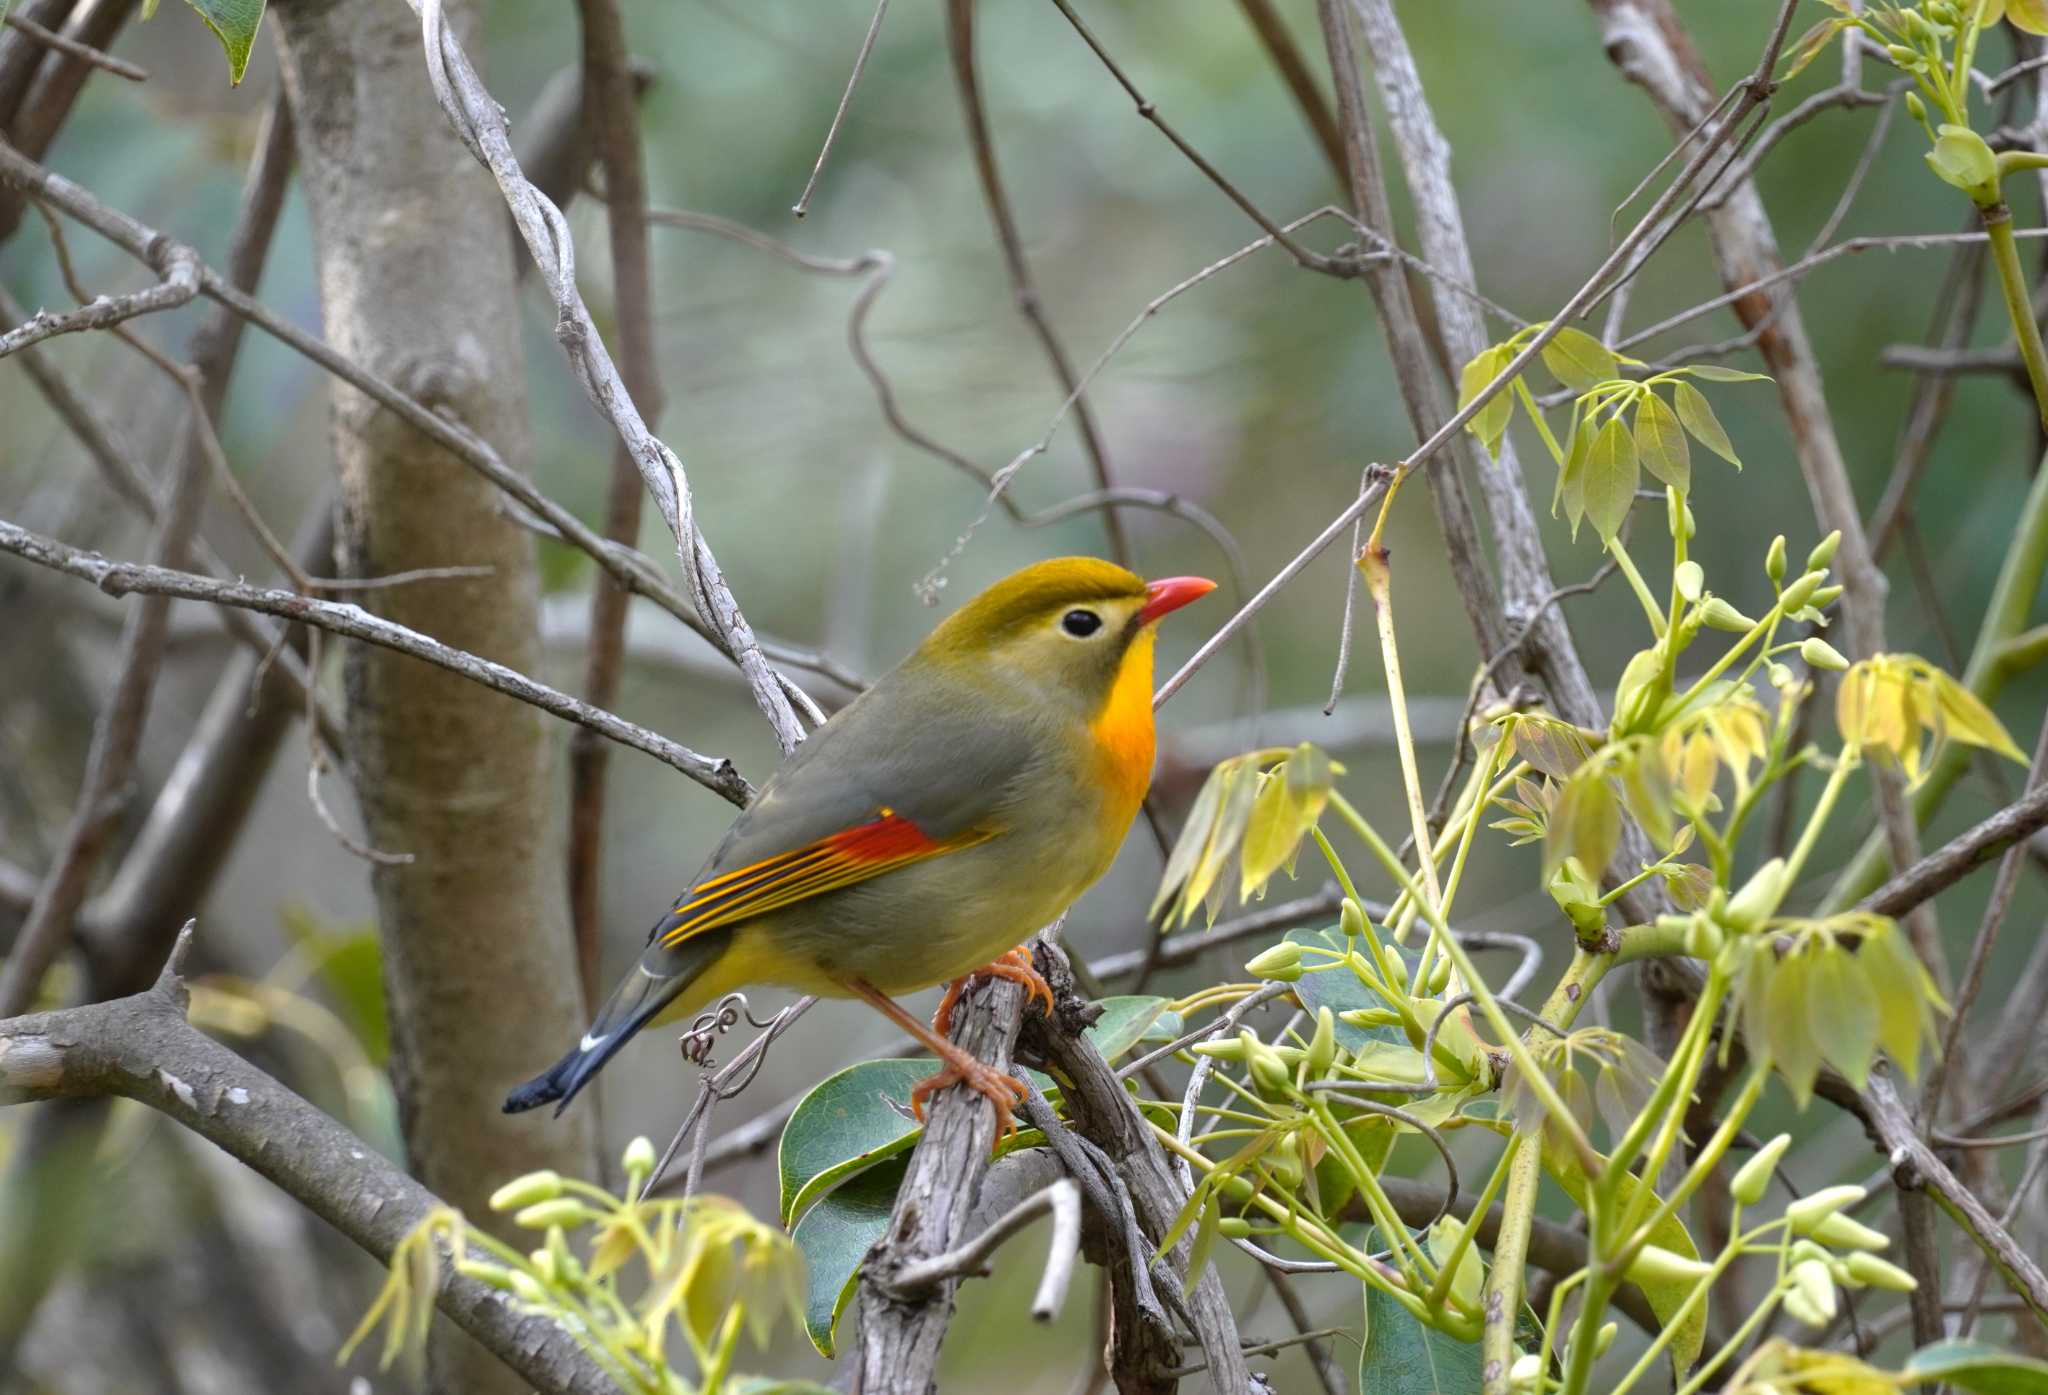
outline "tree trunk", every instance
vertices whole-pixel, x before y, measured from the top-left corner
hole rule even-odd
[[[539,711],[392,652],[349,646],[346,681],[351,772],[371,845],[413,860],[374,868],[392,1032],[393,1071],[412,1169],[430,1189],[485,1222],[489,1191],[511,1176],[545,1166],[590,1176],[595,1162],[589,1115],[505,1117],[499,1110],[505,1088],[579,1031],[571,937],[561,922],[560,848],[552,809],[551,746]],[[339,351],[447,413],[518,464],[529,450],[513,272],[502,204],[488,176],[464,149],[432,96],[415,16],[390,0],[280,0],[275,10],[315,236],[327,335]],[[331,430],[343,494],[340,550],[346,575],[370,576],[429,566],[490,565],[490,577],[431,581],[361,594],[365,606],[449,643],[531,673],[539,668],[537,573],[531,540],[499,514],[495,488],[351,388],[335,384]],[[450,1335],[433,1352],[434,1387],[469,1394],[522,1387],[468,1340]],[[479,15],[475,0],[448,0],[447,18],[467,40]]]

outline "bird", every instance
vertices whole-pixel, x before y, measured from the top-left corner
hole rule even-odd
[[[555,1102],[557,1115],[637,1031],[681,1018],[742,987],[769,983],[807,994],[865,1000],[940,1058],[941,1068],[911,1092],[917,1117],[931,1093],[961,1082],[994,1105],[999,1143],[1027,1087],[946,1039],[960,991],[980,975],[1013,979],[1050,1010],[1051,993],[1020,944],[1059,915],[1108,870],[1149,788],[1155,751],[1152,686],[1157,621],[1214,589],[1214,581],[1189,575],[1147,582],[1124,567],[1092,557],[1039,561],[990,586],[936,626],[919,648],[805,739],[739,815],[686,890],[650,929],[647,946],[577,1043],[555,1065],[508,1093],[508,1114]],[[949,985],[930,1029],[894,999],[944,982]]]

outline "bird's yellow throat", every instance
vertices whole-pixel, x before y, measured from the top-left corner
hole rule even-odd
[[[1155,730],[1152,710],[1155,630],[1148,624],[1128,646],[1108,697],[1091,726],[1103,763],[1105,780],[1126,820],[1133,817],[1149,785],[1155,753]]]

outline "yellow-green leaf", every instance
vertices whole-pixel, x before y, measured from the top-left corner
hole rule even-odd
[[[1637,407],[1634,424],[1634,441],[1643,465],[1655,479],[1682,491],[1690,488],[1690,461],[1689,446],[1675,410],[1652,392],[1645,394]]]
[[[1619,363],[1616,355],[1598,340],[1582,331],[1568,327],[1560,330],[1540,351],[1545,367],[1563,384],[1575,392],[1582,393],[1619,376]]]
[[[1673,401],[1680,421],[1693,438],[1739,469],[1741,464],[1726,433],[1704,395],[1689,383],[1680,380],[1673,386]]]
[[[1988,749],[2026,766],[2028,760],[1999,720],[1977,696],[1950,675],[1937,669],[1930,672],[1940,713],[1949,738]]]
[[[1466,426],[1491,451],[1497,450],[1512,415],[1514,400],[1511,384],[1505,384]],[[1459,408],[1463,408],[1512,360],[1513,354],[1502,346],[1495,346],[1484,351],[1466,364],[1461,374]]]
[[[1583,471],[1583,493],[1585,513],[1605,541],[1613,541],[1628,516],[1641,474],[1635,443],[1618,416],[1612,417],[1596,433],[1589,447]]]
[[[2017,28],[2038,36],[2048,36],[2048,0],[2004,0],[2004,16]],[[1988,15],[1984,21],[1987,26],[1996,22],[1996,17]],[[1987,11],[1994,7],[1987,3]]]
[[[1805,954],[1793,954],[1778,963],[1768,980],[1763,997],[1765,1038],[1777,1067],[1802,1110],[1811,1099],[1821,1060],[1820,1046],[1813,1035],[1806,1012],[1807,1001],[1814,989],[1810,961]],[[1770,952],[1767,947],[1758,953],[1758,961],[1769,960]]]
[[[1865,1085],[1880,1038],[1880,1013],[1861,962],[1839,945],[1814,944],[1807,1001],[1808,1028],[1823,1057],[1860,1090]]]
[[[1620,839],[1620,809],[1604,772],[1598,765],[1590,762],[1565,782],[1552,813],[1546,838],[1543,871],[1547,881],[1569,857],[1576,857],[1588,876],[1597,878],[1614,855]]]

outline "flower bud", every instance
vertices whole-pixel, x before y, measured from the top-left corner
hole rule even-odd
[[[1245,1032],[1245,1056],[1253,1082],[1261,1091],[1270,1094],[1285,1094],[1291,1085],[1291,1074],[1284,1059],[1274,1049]]]
[[[1687,919],[1682,946],[1686,956],[1710,962],[1719,951],[1723,938],[1720,928],[1709,918],[1704,916],[1695,916]]]
[[[623,1154],[623,1169],[628,1176],[636,1178],[644,1176],[652,1172],[657,1159],[655,1149],[649,1138],[643,1135],[634,1138]]]
[[[1784,1214],[1794,1235],[1809,1235],[1824,1220],[1847,1206],[1862,1201],[1868,1194],[1865,1188],[1856,1184],[1841,1184],[1820,1190],[1788,1206]]]
[[[1776,856],[1760,866],[1747,883],[1730,897],[1724,913],[1724,921],[1732,929],[1743,932],[1754,930],[1775,912],[1789,887],[1790,870],[1784,858]]]
[[[1805,606],[1825,578],[1825,572],[1808,571],[1787,586],[1781,596],[1781,611],[1789,615]]]
[[[1744,615],[1723,598],[1716,596],[1708,596],[1701,609],[1701,618],[1708,627],[1730,632],[1745,633],[1755,627],[1755,622]]]
[[[1812,668],[1838,672],[1848,670],[1849,662],[1830,645],[1817,637],[1809,637],[1802,642],[1799,651],[1803,660]]]
[[[1218,1233],[1227,1238],[1236,1239],[1249,1238],[1253,1233],[1250,1221],[1242,1216],[1226,1216],[1220,1218],[1217,1224]]]
[[[1612,1345],[1618,1333],[1618,1322],[1608,1321],[1596,1332],[1594,1344],[1594,1354],[1596,1358],[1604,1355]]]
[[[1638,1282],[1671,1283],[1695,1280],[1711,1273],[1712,1266],[1700,1260],[1688,1258],[1658,1246],[1644,1244],[1628,1266],[1627,1277]]]
[[[546,1283],[553,1283],[558,1279],[556,1257],[553,1251],[547,1248],[533,1250],[529,1255],[529,1263],[542,1281]]]
[[[1516,1357],[1511,1366],[1509,1374],[1510,1389],[1517,1392],[1534,1391],[1538,1388],[1543,1369],[1541,1357],[1534,1353],[1525,1353]]]
[[[465,1258],[455,1263],[456,1272],[470,1279],[502,1291],[510,1290],[513,1286],[511,1272],[498,1265]]]
[[[1316,1026],[1308,1047],[1305,1062],[1310,1075],[1319,1077],[1328,1071],[1334,1062],[1336,1053],[1335,1016],[1333,1009],[1327,1004],[1317,1007]]]
[[[1905,95],[1905,105],[1911,117],[1917,122],[1924,126],[1927,122],[1927,112],[1924,102],[1917,93],[1909,91]]]
[[[515,1225],[532,1229],[542,1229],[557,1225],[570,1228],[580,1225],[593,1218],[594,1214],[583,1203],[572,1198],[563,1197],[526,1206],[514,1214]]]
[[[1794,1295],[1802,1296],[1815,1312],[1821,1315],[1820,1322],[1807,1322],[1811,1326],[1823,1326],[1834,1318],[1838,1310],[1834,1282],[1826,1264],[1812,1260],[1806,1260],[1793,1265],[1791,1273],[1794,1288],[1787,1295],[1787,1308],[1791,1312],[1791,1300]],[[1794,1311],[1794,1316],[1809,1321],[1806,1317]]]
[[[1807,571],[1822,570],[1828,567],[1837,551],[1842,536],[1842,532],[1838,529],[1831,532],[1812,549],[1806,563]]]
[[[1847,1257],[1846,1268],[1853,1281],[1872,1287],[1897,1292],[1912,1292],[1918,1288],[1917,1281],[1905,1270],[1872,1254],[1857,1252]]]
[[[505,1184],[492,1193],[488,1204],[492,1210],[502,1212],[554,1199],[562,1193],[562,1178],[554,1170],[540,1170],[523,1175]]]
[[[1883,1250],[1891,1243],[1887,1235],[1864,1224],[1845,1214],[1838,1212],[1827,1217],[1812,1228],[1811,1235],[1818,1241],[1837,1248],[1862,1251]]]
[[[1816,609],[1823,609],[1838,599],[1844,592],[1845,588],[1840,583],[1819,588],[1808,600],[1808,605]]]
[[[1704,588],[1704,571],[1697,562],[1689,559],[1676,567],[1674,571],[1674,586],[1680,596],[1688,603],[1698,600]]]
[[[1735,1172],[1729,1183],[1729,1191],[1734,1200],[1744,1205],[1754,1205],[1764,1198],[1777,1165],[1793,1142],[1790,1133],[1781,1133],[1760,1147],[1742,1167]]]
[[[1775,585],[1782,582],[1786,569],[1786,554],[1787,544],[1785,535],[1779,534],[1773,540],[1767,552],[1765,568],[1768,577]]]
[[[1246,963],[1246,971],[1255,977],[1265,980],[1287,982],[1297,981],[1302,975],[1301,965],[1302,951],[1300,944],[1293,941],[1284,940],[1273,945]]]
[[[521,1299],[531,1304],[544,1305],[548,1303],[549,1296],[545,1288],[533,1276],[522,1270],[513,1270],[508,1272],[511,1290]]]
[[[1196,1054],[1210,1057],[1224,1061],[1244,1061],[1246,1056],[1242,1033],[1240,1036],[1222,1040],[1212,1040],[1195,1043],[1190,1049]]]
[[[1367,922],[1363,909],[1356,900],[1347,897],[1342,904],[1340,915],[1340,928],[1347,940],[1366,934]]]
[[[1448,956],[1440,956],[1435,962],[1423,987],[1426,994],[1433,996],[1443,993],[1449,982],[1454,966]]]

